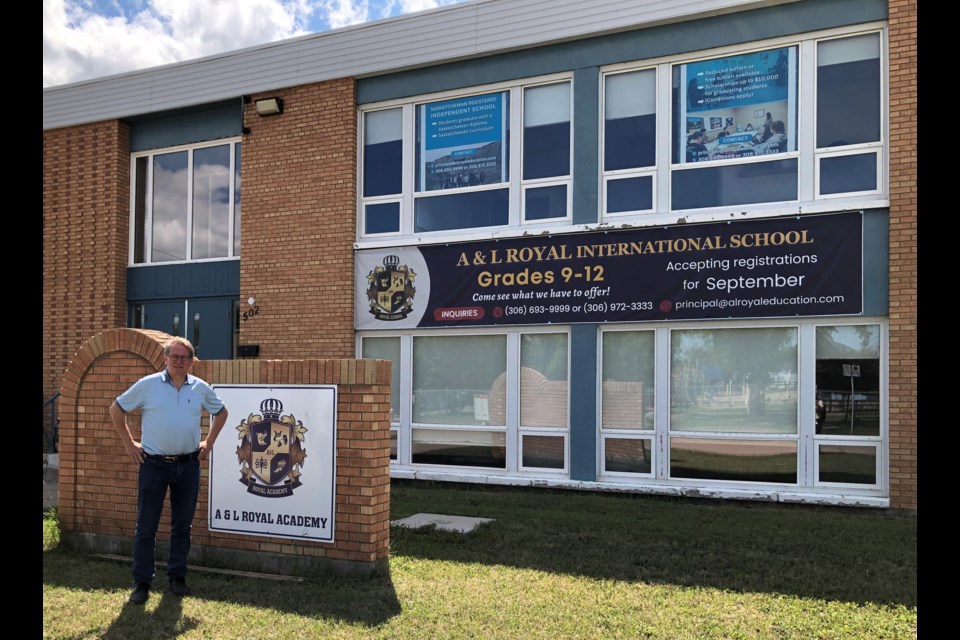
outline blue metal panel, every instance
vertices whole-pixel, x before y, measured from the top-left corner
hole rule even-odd
[[[576,151],[574,155],[573,180],[573,223],[578,224],[596,223],[600,219],[597,178],[599,174],[599,138],[598,123],[600,98],[599,93],[599,69],[595,67],[577,70],[574,75],[574,117],[573,147]]]
[[[134,152],[213,140],[241,135],[243,124],[243,100],[239,97],[231,100],[128,119],[130,127],[131,149]]]
[[[597,473],[597,363],[597,353],[598,335],[597,326],[593,324],[579,324],[571,326],[571,362],[576,364],[571,367],[570,384],[570,477],[575,480],[595,481]]]
[[[239,297],[240,283],[240,260],[224,260],[208,262],[142,266],[128,268],[127,287],[127,299],[130,303],[172,298],[185,299],[208,297]]]
[[[863,314],[869,316],[886,316],[889,310],[889,209],[864,211],[863,224],[863,274],[864,279],[863,292]]]
[[[577,69],[659,57],[854,24],[885,20],[887,16],[887,0],[809,0],[656,27],[642,29],[595,38],[421,68],[405,72],[357,79],[357,102],[363,104]]]

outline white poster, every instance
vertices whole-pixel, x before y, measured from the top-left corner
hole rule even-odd
[[[210,457],[209,502],[209,530],[214,531],[334,542],[336,486],[336,423],[337,389],[335,385],[227,385],[214,385],[229,411],[228,420],[217,438]]]

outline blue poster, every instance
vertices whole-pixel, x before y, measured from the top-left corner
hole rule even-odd
[[[789,80],[789,47],[687,64],[687,112],[713,111],[719,109],[787,100]]]
[[[796,151],[796,83],[797,48],[791,46],[689,63],[680,67],[681,105],[680,122],[685,123],[676,142],[682,151],[681,162],[692,163],[779,154]]]
[[[421,139],[419,153],[421,182],[419,188],[426,191],[502,183],[505,179],[503,157],[503,149],[505,126],[505,93],[499,92],[432,103],[423,106]]]

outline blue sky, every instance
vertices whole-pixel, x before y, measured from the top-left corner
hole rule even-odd
[[[298,36],[461,2],[466,0],[43,0],[43,88],[191,59]]]

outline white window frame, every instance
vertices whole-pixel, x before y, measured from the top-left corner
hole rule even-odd
[[[889,110],[888,43],[887,26],[883,23],[868,23],[723,47],[686,54],[605,66],[601,68],[599,93],[601,101],[599,112],[600,148],[599,170],[601,191],[600,223],[632,224],[643,227],[676,222],[678,216],[689,222],[692,216],[698,221],[725,220],[732,210],[753,217],[791,215],[801,211],[811,213],[835,210],[839,202],[851,208],[881,208],[889,206],[888,145]],[[798,134],[796,151],[767,156],[691,163],[672,163],[673,135],[672,66],[704,60],[776,48],[784,46],[798,46],[797,126]],[[816,45],[826,40],[873,34],[879,33],[881,74],[881,139],[877,142],[825,149],[815,149],[816,124]],[[631,212],[607,213],[607,181],[634,173],[626,170],[607,172],[603,170],[604,136],[604,112],[602,103],[606,78],[612,75],[652,68],[657,69],[657,166],[647,171],[636,170],[636,175],[654,175],[653,210]],[[756,162],[796,159],[798,163],[798,200],[707,207],[694,209],[672,209],[672,176],[675,171],[739,165]],[[864,153],[864,149],[876,149],[878,156],[878,189],[819,196],[819,158],[837,155]]]
[[[378,246],[371,242],[384,241],[377,244],[429,241],[441,242],[455,237],[498,234],[508,229],[544,228],[548,225],[568,224],[572,218],[572,181],[574,136],[573,71],[416,96],[412,99],[400,99],[362,106],[358,112],[357,167],[357,241],[365,246]],[[417,109],[424,105],[439,101],[498,92],[509,92],[509,147],[504,157],[509,164],[509,178],[506,183],[450,189],[439,192],[417,192],[415,183],[416,169],[416,137],[415,126]],[[553,84],[567,82],[570,86],[570,173],[566,175],[525,181],[522,177],[523,101],[524,89]],[[364,113],[398,107],[403,108],[402,194],[367,198],[363,196]],[[504,188],[509,189],[509,207],[508,224],[500,226],[467,228],[414,233],[415,199],[436,197]],[[566,216],[526,222],[523,208],[524,197],[526,188],[567,184]],[[400,205],[400,233],[366,234],[364,228],[365,205],[399,201]]]
[[[236,169],[237,147],[243,141],[239,136],[200,143],[154,149],[131,154],[130,167],[129,223],[128,246],[128,266],[134,267],[234,260],[240,257],[234,254],[235,241],[236,191],[237,173]],[[193,202],[194,152],[199,149],[223,146],[229,146],[229,220],[227,232],[228,256],[196,259],[192,258],[193,246]],[[186,151],[188,172],[186,200],[187,204],[186,235],[186,259],[157,262],[151,261],[153,240],[153,234],[154,156]],[[142,158],[147,158],[146,182],[147,196],[144,205],[144,262],[139,263],[135,262],[136,225],[137,161]]]

